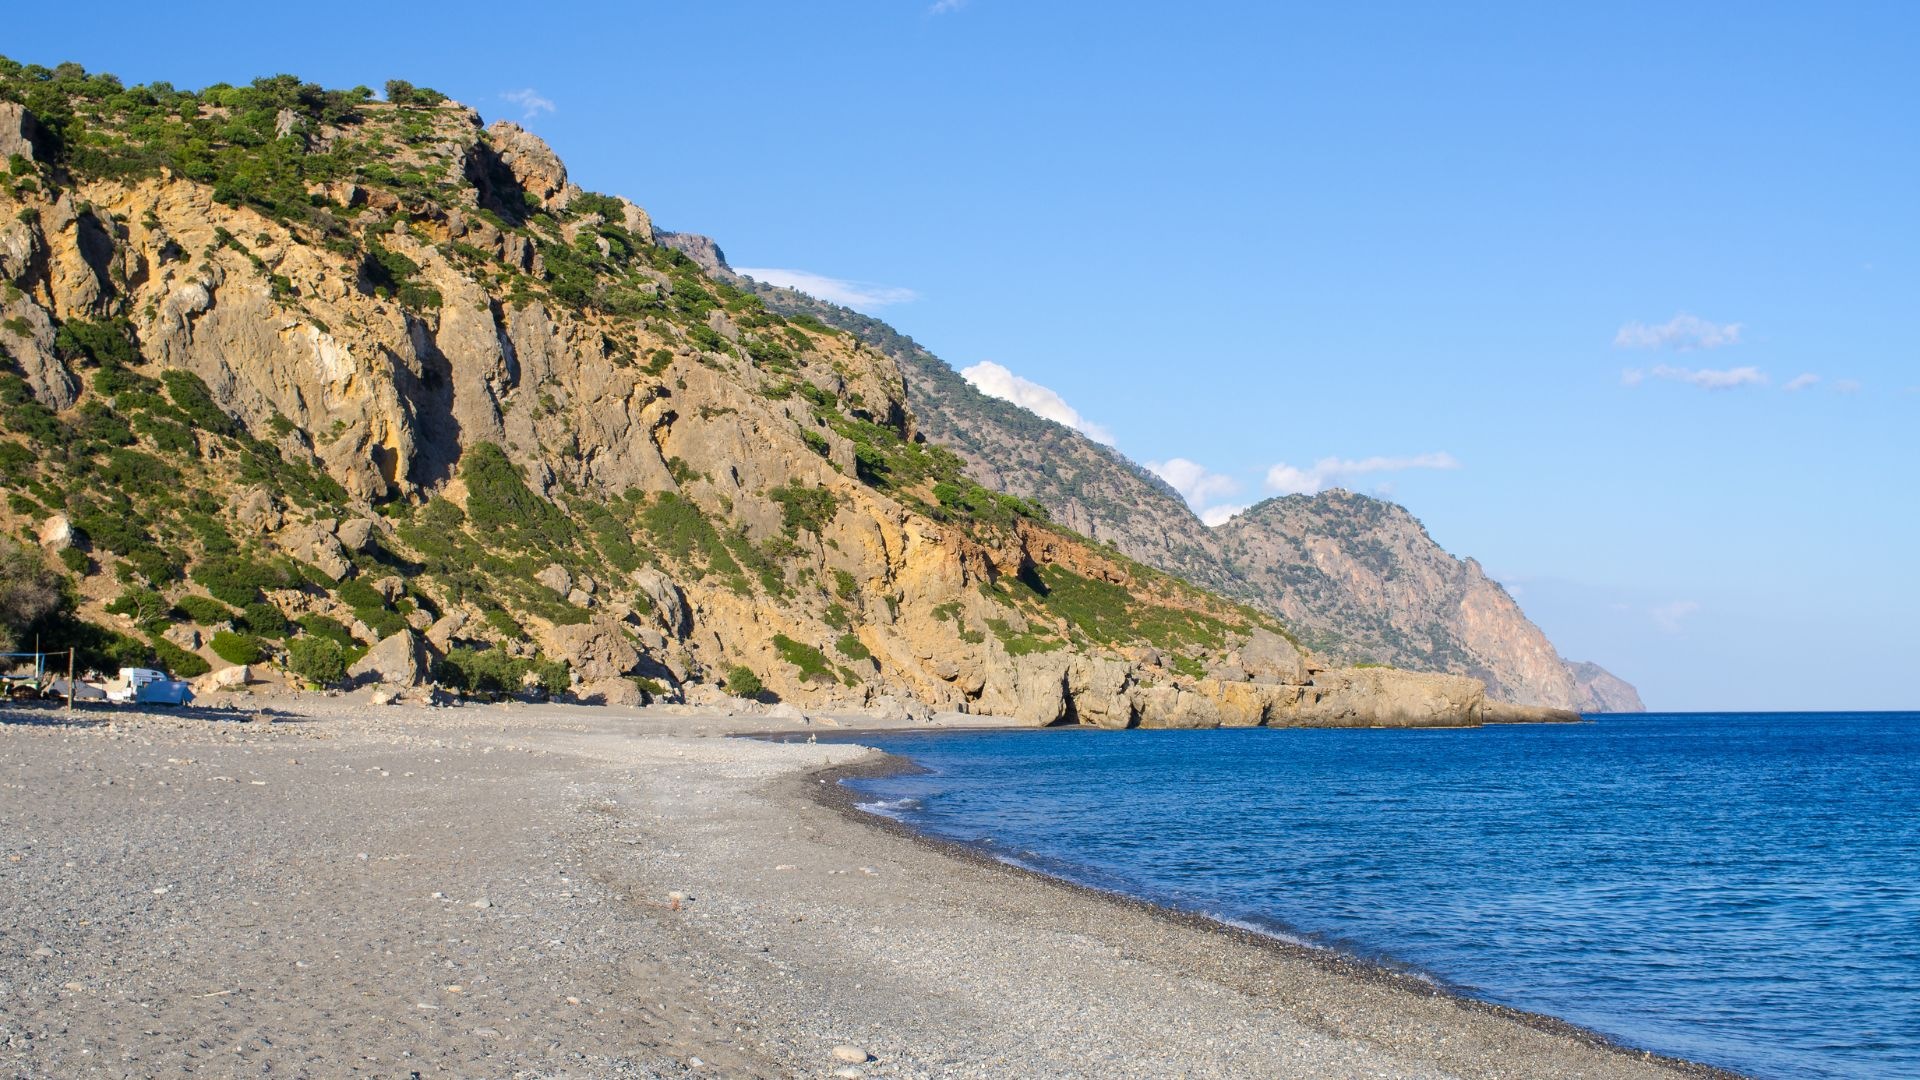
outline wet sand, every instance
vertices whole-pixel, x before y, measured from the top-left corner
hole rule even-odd
[[[825,734],[868,719],[792,721],[677,710],[515,705],[429,708],[314,696],[259,701],[235,694],[245,708],[182,711],[0,709],[0,1069],[17,1076],[405,1076],[1638,1077],[1710,1074],[1704,1069],[1620,1049],[1567,1025],[1453,997],[1420,980],[1023,872],[852,809],[834,770],[890,768],[894,760],[855,745],[723,738],[768,729]]]

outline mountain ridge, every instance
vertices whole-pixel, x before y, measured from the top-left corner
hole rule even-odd
[[[0,527],[59,557],[71,603],[32,628],[104,667],[150,662],[244,681],[253,667],[318,684],[374,680],[497,695],[531,686],[609,703],[753,696],[827,709],[959,709],[1102,727],[1280,724],[1454,724],[1567,716],[1496,710],[1468,677],[1329,667],[1304,653],[1279,618],[1159,571],[1051,521],[1042,506],[971,480],[961,455],[927,439],[895,360],[811,315],[785,316],[657,240],[649,214],[631,200],[580,190],[543,140],[423,89],[391,82],[385,102],[280,76],[196,92],[0,61],[0,139],[13,149],[0,189],[0,458],[14,477]]]
[[[1561,660],[1551,643],[1498,583],[1487,577],[1474,559],[1457,559],[1440,547],[1403,507],[1337,490],[1292,498],[1317,501],[1321,508],[1299,519],[1258,524],[1278,498],[1259,503],[1219,526],[1207,527],[1168,483],[1125,455],[1061,424],[979,391],[940,358],[882,320],[786,287],[762,283],[731,269],[718,242],[699,234],[662,232],[662,241],[686,253],[711,275],[752,291],[777,310],[806,313],[853,333],[900,364],[916,414],[932,437],[961,451],[971,477],[984,486],[1035,500],[1068,526],[1157,568],[1286,618],[1309,645],[1340,662],[1381,663],[1468,675],[1486,681],[1490,694],[1509,703],[1601,711],[1639,700],[1629,684],[1593,664],[1598,675],[1582,678],[1575,662]],[[1355,596],[1355,588],[1383,596],[1379,577],[1385,566],[1363,574],[1352,553],[1322,543],[1341,507],[1349,512],[1375,503],[1397,510],[1395,564],[1420,565],[1429,588],[1443,593],[1416,599],[1402,592],[1400,610]]]

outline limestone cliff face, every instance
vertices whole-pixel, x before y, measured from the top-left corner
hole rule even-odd
[[[777,313],[656,240],[644,209],[572,186],[558,157],[534,135],[452,104],[378,103],[271,79],[202,97],[79,79],[57,142],[24,110],[0,111],[0,143],[11,138],[26,163],[0,185],[2,451],[21,482],[0,517],[9,532],[70,519],[84,613],[123,630],[123,645],[205,657],[212,632],[241,633],[270,659],[291,663],[298,644],[329,633],[366,649],[355,675],[409,678],[423,665],[481,681],[515,657],[595,700],[708,696],[756,681],[777,697],[815,706],[868,707],[903,701],[1107,727],[1481,722],[1486,704],[1478,682],[1373,669],[1329,670],[1294,645],[1280,620],[1134,562],[967,478],[964,459],[927,440],[896,360],[853,335]],[[0,77],[0,97],[48,89]]]

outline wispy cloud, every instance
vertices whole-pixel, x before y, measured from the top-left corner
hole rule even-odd
[[[1860,381],[1852,379],[1842,379],[1836,381],[1832,384],[1835,391],[1846,394],[1854,394],[1862,391],[1863,385]]]
[[[1435,452],[1407,457],[1376,456],[1360,459],[1322,458],[1306,469],[1278,462],[1268,470],[1265,482],[1268,490],[1281,494],[1313,494],[1331,486],[1336,486],[1357,477],[1371,474],[1418,469],[1451,470],[1461,468],[1461,462],[1449,453]]]
[[[553,113],[556,109],[555,103],[531,87],[501,93],[500,98],[521,107],[523,118],[530,120],[543,113]]]
[[[1664,632],[1670,635],[1677,635],[1683,631],[1683,621],[1703,610],[1699,602],[1691,600],[1677,600],[1671,602],[1655,606],[1648,611],[1657,626]]]
[[[1811,373],[1804,373],[1793,378],[1783,385],[1782,389],[1788,392],[1797,392],[1813,386],[1821,382],[1821,376]]]
[[[991,361],[982,361],[960,370],[959,374],[984,394],[1011,402],[1045,418],[1073,429],[1100,443],[1113,445],[1116,439],[1109,430],[1085,417],[1070,405],[1054,390],[1015,374],[1002,365]]]
[[[1657,365],[1649,369],[1628,369],[1622,372],[1622,384],[1631,387],[1638,386],[1649,378],[1683,383],[1707,390],[1726,390],[1749,385],[1767,385],[1771,379],[1755,367],[1748,366],[1726,369],[1694,369]]]
[[[1687,313],[1680,313],[1664,324],[1650,325],[1637,321],[1627,323],[1617,331],[1614,343],[1615,347],[1641,349],[1708,350],[1739,344],[1743,327],[1740,323],[1717,324]]]
[[[1146,467],[1173,487],[1209,527],[1220,524],[1247,508],[1243,505],[1222,503],[1222,499],[1237,494],[1241,486],[1238,480],[1225,474],[1213,472],[1197,462],[1182,458],[1174,458],[1164,462],[1147,462]]]
[[[927,9],[928,15],[940,15],[959,11],[967,5],[968,0],[936,0]]]
[[[737,272],[767,284],[794,289],[826,301],[864,312],[916,300],[919,296],[912,289],[837,278],[802,270],[778,268],[735,268]]]

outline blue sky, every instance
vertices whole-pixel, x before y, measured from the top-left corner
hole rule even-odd
[[[96,4],[79,35],[70,12],[33,4],[10,17],[5,54],[193,86],[286,71],[335,86],[408,78],[543,134],[587,187],[632,196],[664,226],[716,236],[736,266],[812,276],[816,291],[852,298],[999,390],[1065,409],[1134,458],[1160,466],[1217,515],[1280,491],[1336,484],[1404,501],[1452,551],[1478,557],[1571,657],[1597,660],[1639,685],[1654,708],[1914,708],[1920,580],[1911,552],[1920,518],[1920,209],[1919,9],[1904,4],[1386,5],[1164,5],[998,0],[849,0],[835,3],[411,4],[385,19],[258,7],[245,19],[183,17],[190,8]]]

